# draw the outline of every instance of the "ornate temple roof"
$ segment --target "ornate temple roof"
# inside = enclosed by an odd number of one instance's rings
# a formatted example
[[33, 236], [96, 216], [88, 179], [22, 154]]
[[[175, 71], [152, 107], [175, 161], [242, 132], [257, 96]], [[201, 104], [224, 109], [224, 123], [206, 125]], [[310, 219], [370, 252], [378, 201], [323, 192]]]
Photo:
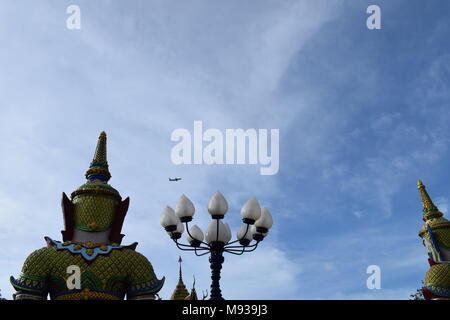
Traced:
[[195, 288], [193, 287], [190, 294], [186, 297], [185, 298], [184, 300], [198, 300], [198, 298]]
[[193, 288], [192, 286], [191, 293], [187, 296], [186, 296], [184, 300], [198, 300], [198, 298], [195, 288], [195, 278], [194, 276]]

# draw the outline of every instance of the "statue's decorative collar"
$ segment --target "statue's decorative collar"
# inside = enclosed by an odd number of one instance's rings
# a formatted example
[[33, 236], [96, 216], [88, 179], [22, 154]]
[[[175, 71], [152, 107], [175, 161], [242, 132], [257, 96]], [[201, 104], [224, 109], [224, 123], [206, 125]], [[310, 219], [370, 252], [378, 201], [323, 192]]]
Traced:
[[100, 255], [108, 255], [114, 250], [120, 250], [126, 248], [134, 250], [137, 246], [137, 242], [127, 246], [123, 246], [115, 243], [101, 243], [83, 242], [85, 243], [68, 241], [62, 243], [62, 242], [54, 240], [48, 237], [44, 237], [48, 245], [53, 247], [57, 250], [66, 250], [73, 254], [80, 254], [85, 260], [90, 262], [96, 259]]

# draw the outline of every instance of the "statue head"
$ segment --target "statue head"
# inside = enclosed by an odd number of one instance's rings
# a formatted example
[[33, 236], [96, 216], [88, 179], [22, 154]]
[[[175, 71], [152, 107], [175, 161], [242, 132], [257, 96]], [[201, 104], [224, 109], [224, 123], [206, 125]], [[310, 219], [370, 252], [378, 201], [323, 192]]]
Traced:
[[418, 186], [419, 192], [421, 196], [423, 205], [423, 221], [425, 222], [418, 235], [423, 239], [423, 242], [428, 251], [429, 257], [434, 263], [440, 263], [450, 261], [450, 222], [444, 217], [442, 212], [435, 206], [427, 192], [423, 183], [419, 179]]
[[121, 238], [124, 237], [120, 233], [124, 218], [128, 208], [129, 198], [123, 201], [118, 191], [108, 184], [111, 175], [108, 167], [106, 147], [106, 133], [101, 131], [93, 159], [85, 175], [88, 181], [72, 192], [70, 201], [64, 193], [63, 196], [63, 207], [66, 229], [62, 232], [64, 241], [72, 240], [75, 229], [84, 232], [96, 233], [110, 231], [109, 237], [111, 241], [120, 243]]

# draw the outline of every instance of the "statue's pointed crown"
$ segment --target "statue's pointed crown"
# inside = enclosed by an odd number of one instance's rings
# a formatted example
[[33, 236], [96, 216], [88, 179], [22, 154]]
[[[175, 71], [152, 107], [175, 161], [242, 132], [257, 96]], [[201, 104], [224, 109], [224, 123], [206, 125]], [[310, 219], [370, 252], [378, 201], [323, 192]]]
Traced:
[[80, 230], [87, 231], [93, 231], [97, 232], [110, 229], [113, 225], [115, 217], [117, 205], [121, 201], [121, 197], [118, 191], [108, 184], [111, 175], [109, 171], [107, 159], [106, 132], [101, 132], [99, 136], [93, 159], [85, 175], [87, 180], [84, 184], [71, 193], [71, 199], [74, 206], [74, 211], [75, 227]]
[[99, 136], [93, 159], [90, 164], [89, 168], [86, 172], [85, 175], [87, 182], [72, 193], [72, 199], [76, 196], [82, 194], [87, 194], [91, 193], [108, 195], [113, 197], [120, 201], [121, 199], [119, 192], [107, 183], [111, 177], [109, 170], [107, 159], [107, 138], [106, 134], [103, 130]]
[[[432, 201], [424, 185], [420, 179], [418, 182], [418, 188], [422, 199], [423, 209], [423, 220], [425, 223], [418, 235], [425, 240], [429, 241], [434, 249], [438, 254], [441, 248], [450, 249], [450, 222], [445, 218], [443, 214]], [[440, 261], [441, 258], [436, 258]]]
[[423, 219], [425, 222], [433, 218], [442, 217], [443, 215], [436, 206], [431, 199], [427, 191], [425, 186], [421, 180], [418, 180], [418, 189], [422, 199], [423, 209]]
[[103, 130], [99, 136], [97, 145], [92, 162], [91, 161], [90, 166], [85, 175], [88, 180], [91, 181], [99, 180], [103, 182], [108, 182], [111, 177], [109, 170], [107, 159], [107, 138], [106, 134]]

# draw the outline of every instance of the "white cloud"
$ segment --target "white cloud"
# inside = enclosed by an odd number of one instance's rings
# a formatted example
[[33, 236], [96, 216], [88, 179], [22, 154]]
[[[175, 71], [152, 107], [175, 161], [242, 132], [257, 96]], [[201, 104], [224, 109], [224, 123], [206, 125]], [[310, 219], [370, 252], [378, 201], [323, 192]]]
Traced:
[[290, 255], [279, 248], [281, 246], [267, 246], [264, 240], [255, 252], [240, 256], [235, 256], [227, 255], [223, 273], [224, 292], [231, 298], [238, 299], [293, 299], [300, 285], [298, 275], [301, 271], [301, 266]]
[[353, 215], [357, 218], [362, 218], [364, 216], [364, 212], [362, 211], [356, 210], [358, 211], [353, 211]]

